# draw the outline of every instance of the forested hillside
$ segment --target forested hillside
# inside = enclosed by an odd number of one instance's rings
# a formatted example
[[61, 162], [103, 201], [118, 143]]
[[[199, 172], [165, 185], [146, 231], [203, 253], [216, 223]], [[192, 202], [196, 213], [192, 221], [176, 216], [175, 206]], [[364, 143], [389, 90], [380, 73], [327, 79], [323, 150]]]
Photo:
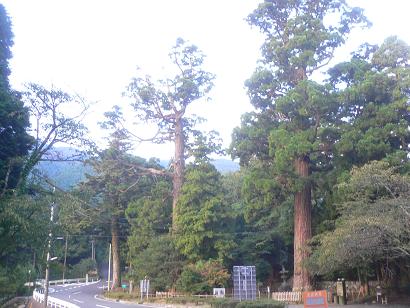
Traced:
[[[69, 190], [73, 188], [78, 184], [86, 179], [86, 174], [93, 172], [91, 167], [81, 161], [40, 161], [37, 167], [38, 174], [46, 177], [54, 182], [59, 187], [65, 190]], [[239, 164], [231, 160], [225, 159], [212, 160], [212, 163], [220, 173], [225, 174], [231, 172], [239, 171]], [[64, 157], [68, 157], [73, 153], [68, 149], [59, 147], [55, 149]], [[170, 162], [166, 160], [160, 160], [159, 162], [162, 167], [167, 168]]]
[[[316, 288], [322, 281], [342, 278], [359, 282], [362, 291], [357, 297], [370, 295], [369, 281], [376, 281], [392, 294], [402, 296], [409, 294], [410, 284], [410, 45], [396, 36], [388, 37], [376, 44], [363, 43], [338, 64], [334, 56], [355, 30], [371, 26], [362, 8], [349, 6], [344, 0], [310, 1], [265, 0], [250, 11], [246, 21], [263, 36], [260, 56], [253, 73], [244, 82], [252, 111], [243, 114], [239, 126], [233, 129], [230, 149], [224, 149], [218, 132], [199, 129], [205, 119], [193, 112], [208, 104], [217, 78], [208, 68], [205, 50], [179, 37], [169, 51], [168, 69], [158, 79], [153, 72], [139, 69], [124, 90], [124, 100], [105, 112], [105, 118], [99, 125], [108, 142], [106, 147], [99, 148], [82, 118], [91, 105], [85, 98], [58, 88], [28, 83], [24, 91], [13, 91], [8, 80], [13, 37], [10, 20], [4, 8], [0, 7], [0, 82], [0, 296], [29, 292], [23, 283], [29, 279], [43, 277], [48, 263], [52, 278], [84, 275], [108, 262], [108, 247], [112, 248], [112, 289], [120, 289], [124, 281], [137, 281], [149, 277], [152, 291], [169, 291], [190, 294], [211, 294], [214, 287], [232, 287], [232, 266], [255, 264], [259, 289], [304, 291]], [[133, 153], [136, 143], [140, 148], [146, 143], [171, 144], [174, 154], [167, 160], [140, 157]], [[155, 130], [151, 138], [138, 135], [144, 125]], [[214, 158], [229, 154], [232, 160]], [[49, 255], [58, 257], [52, 263]]]

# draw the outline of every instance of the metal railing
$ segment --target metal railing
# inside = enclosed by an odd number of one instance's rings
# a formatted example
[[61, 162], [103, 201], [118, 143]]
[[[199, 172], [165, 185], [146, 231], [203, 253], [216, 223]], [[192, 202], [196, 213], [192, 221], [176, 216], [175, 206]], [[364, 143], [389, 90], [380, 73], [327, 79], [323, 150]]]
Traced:
[[[80, 307], [72, 303], [64, 301], [60, 299], [55, 298], [50, 296], [48, 296], [47, 305], [48, 307], [63, 308], [80, 308]], [[44, 301], [44, 294], [39, 292], [35, 289], [33, 292], [33, 296], [34, 300], [40, 303], [43, 303]]]
[[[80, 278], [55, 280], [49, 281], [49, 285], [62, 285], [66, 284], [79, 283], [94, 282], [98, 280], [100, 278], [96, 277], [90, 277], [86, 278]], [[43, 279], [40, 279], [36, 280], [36, 285], [39, 285], [44, 286], [45, 282], [45, 280]]]
[[[55, 280], [49, 281], [49, 285], [60, 285], [78, 283], [92, 283], [98, 281], [98, 277], [86, 277], [84, 278], [67, 279], [61, 280]], [[47, 296], [47, 307], [64, 308], [79, 308], [79, 306], [51, 296]], [[40, 303], [44, 303], [44, 290], [41, 288], [33, 290], [33, 299]], [[36, 285], [44, 286], [45, 282], [44, 278], [36, 281]]]

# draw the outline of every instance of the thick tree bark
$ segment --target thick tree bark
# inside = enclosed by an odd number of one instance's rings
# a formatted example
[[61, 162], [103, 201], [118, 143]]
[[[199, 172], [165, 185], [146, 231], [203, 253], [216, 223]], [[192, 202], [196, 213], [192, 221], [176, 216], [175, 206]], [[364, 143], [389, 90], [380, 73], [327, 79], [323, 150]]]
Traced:
[[111, 230], [112, 242], [113, 270], [112, 289], [121, 287], [121, 282], [120, 251], [119, 247], [118, 226], [118, 219], [116, 216], [112, 216], [111, 221]]
[[[303, 265], [309, 255], [309, 254], [306, 248], [308, 242], [311, 238], [311, 187], [310, 183], [305, 183], [301, 191], [296, 193], [294, 201], [294, 265], [293, 288], [294, 291], [302, 291], [311, 289], [311, 283], [308, 271], [306, 269]], [[303, 179], [308, 177], [310, 172], [309, 167], [309, 157], [299, 157], [294, 161], [296, 173]]]
[[177, 229], [177, 222], [176, 224], [177, 216], [177, 204], [180, 194], [184, 179], [185, 158], [184, 156], [185, 144], [185, 140], [183, 132], [183, 126], [182, 119], [178, 116], [176, 120], [175, 131], [175, 147], [174, 162], [173, 185], [173, 192], [172, 215], [172, 233], [175, 233]]

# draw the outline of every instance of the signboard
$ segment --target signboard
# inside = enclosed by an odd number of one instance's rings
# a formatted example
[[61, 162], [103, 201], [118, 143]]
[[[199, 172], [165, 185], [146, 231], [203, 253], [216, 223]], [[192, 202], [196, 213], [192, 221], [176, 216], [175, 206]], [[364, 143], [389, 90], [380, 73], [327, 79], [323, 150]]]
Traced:
[[234, 299], [241, 301], [242, 300], [256, 300], [256, 270], [255, 266], [233, 266], [234, 294]]
[[225, 288], [213, 288], [213, 295], [216, 297], [222, 298], [225, 297]]
[[327, 293], [324, 289], [320, 291], [313, 291], [303, 292], [303, 294], [304, 308], [312, 307], [313, 308], [328, 308], [327, 297]]
[[337, 296], [344, 296], [344, 291], [343, 282], [341, 281], [337, 281], [336, 284], [336, 292]]
[[140, 289], [141, 299], [143, 299], [144, 293], [148, 299], [149, 294], [149, 290], [150, 282], [148, 279], [142, 279], [144, 280], [140, 280]]

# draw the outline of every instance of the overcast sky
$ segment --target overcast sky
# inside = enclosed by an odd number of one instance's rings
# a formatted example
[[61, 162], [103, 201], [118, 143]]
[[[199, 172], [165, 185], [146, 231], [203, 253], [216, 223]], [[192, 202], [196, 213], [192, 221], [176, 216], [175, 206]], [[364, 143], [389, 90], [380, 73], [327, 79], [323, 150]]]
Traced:
[[[102, 119], [102, 114], [116, 104], [127, 104], [121, 94], [135, 73], [137, 66], [154, 77], [165, 77], [169, 63], [167, 54], [179, 36], [198, 46], [207, 56], [205, 65], [207, 70], [216, 74], [215, 87], [211, 93], [212, 101], [204, 104], [193, 104], [192, 112], [208, 119], [205, 129], [219, 131], [226, 147], [229, 146], [232, 129], [240, 124], [240, 115], [252, 109], [242, 84], [252, 74], [259, 56], [259, 49], [263, 39], [256, 28], [252, 28], [243, 20], [261, 1], [252, 0], [43, 0], [2, 0], [12, 20], [14, 39], [11, 82], [14, 88], [21, 89], [24, 82], [34, 82], [46, 85], [52, 84], [69, 92], [76, 92], [96, 103], [86, 120], [93, 137], [99, 142], [104, 134], [96, 123]], [[355, 31], [345, 47], [338, 51], [336, 61], [346, 60], [350, 52], [363, 42], [380, 43], [389, 35], [396, 35], [410, 44], [408, 13], [410, 9], [410, 0], [350, 0], [351, 4], [365, 8], [366, 15], [374, 25], [370, 30]], [[160, 146], [142, 144], [136, 145], [135, 154], [146, 157], [154, 156], [164, 159], [172, 157], [172, 145]]]

